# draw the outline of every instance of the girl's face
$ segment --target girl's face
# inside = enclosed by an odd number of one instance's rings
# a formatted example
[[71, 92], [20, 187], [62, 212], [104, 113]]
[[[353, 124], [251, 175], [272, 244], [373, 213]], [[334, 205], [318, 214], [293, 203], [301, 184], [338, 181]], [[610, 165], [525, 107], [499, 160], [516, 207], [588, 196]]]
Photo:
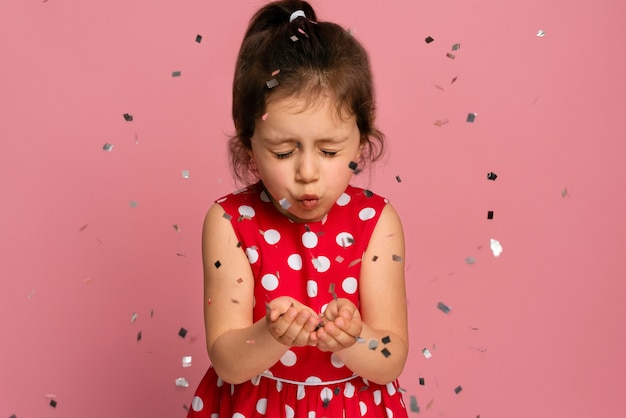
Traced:
[[267, 104], [265, 120], [257, 120], [254, 134], [251, 141], [251, 156], [261, 178], [276, 208], [292, 220], [301, 222], [321, 220], [346, 189], [353, 174], [350, 162], [358, 162], [361, 152], [360, 135], [355, 116], [347, 116], [338, 114], [335, 103], [330, 97], [323, 97], [308, 106], [304, 99], [290, 97], [271, 101]]

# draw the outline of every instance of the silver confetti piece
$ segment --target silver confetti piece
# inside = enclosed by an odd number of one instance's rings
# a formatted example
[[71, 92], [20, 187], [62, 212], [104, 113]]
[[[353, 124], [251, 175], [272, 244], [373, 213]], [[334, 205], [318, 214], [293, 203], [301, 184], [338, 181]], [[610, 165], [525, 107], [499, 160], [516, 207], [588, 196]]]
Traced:
[[186, 179], [188, 179], [190, 176], [190, 174], [189, 170], [182, 170], [182, 177]]
[[178, 378], [175, 381], [176, 386], [179, 387], [185, 388], [189, 387], [189, 383], [186, 378], [182, 377]]
[[111, 152], [114, 146], [114, 145], [109, 143], [105, 143], [103, 146], [103, 150], [109, 152]]
[[183, 357], [182, 358], [182, 366], [184, 367], [188, 367], [192, 366], [192, 356], [185, 356]]

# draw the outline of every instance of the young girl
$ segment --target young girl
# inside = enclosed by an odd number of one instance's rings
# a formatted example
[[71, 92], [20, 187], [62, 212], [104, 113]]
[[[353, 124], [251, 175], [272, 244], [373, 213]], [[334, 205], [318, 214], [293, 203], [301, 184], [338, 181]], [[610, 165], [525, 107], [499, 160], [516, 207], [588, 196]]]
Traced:
[[404, 267], [404, 237], [398, 215], [385, 199], [369, 191], [348, 185], [353, 175], [367, 163], [377, 160], [383, 152], [383, 135], [374, 126], [375, 112], [371, 74], [366, 51], [352, 35], [334, 23], [318, 22], [314, 10], [305, 1], [287, 0], [266, 4], [251, 20], [238, 56], [233, 87], [233, 116], [237, 134], [230, 142], [231, 162], [235, 176], [248, 186], [216, 201], [205, 216], [203, 246], [207, 350], [212, 364], [193, 397], [188, 417], [248, 418], [253, 417], [407, 417], [397, 380], [405, 364], [408, 346]]

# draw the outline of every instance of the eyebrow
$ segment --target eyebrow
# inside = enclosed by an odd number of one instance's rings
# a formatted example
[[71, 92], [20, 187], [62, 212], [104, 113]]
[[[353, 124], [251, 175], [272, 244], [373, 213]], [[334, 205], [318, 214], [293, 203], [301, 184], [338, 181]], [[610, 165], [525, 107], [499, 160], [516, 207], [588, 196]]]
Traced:
[[[281, 145], [291, 143], [296, 143], [301, 141], [293, 138], [277, 138], [263, 137], [263, 140], [268, 142], [274, 145]], [[349, 139], [349, 135], [344, 137], [336, 138], [320, 138], [313, 141], [316, 143], [341, 143], [345, 142]]]

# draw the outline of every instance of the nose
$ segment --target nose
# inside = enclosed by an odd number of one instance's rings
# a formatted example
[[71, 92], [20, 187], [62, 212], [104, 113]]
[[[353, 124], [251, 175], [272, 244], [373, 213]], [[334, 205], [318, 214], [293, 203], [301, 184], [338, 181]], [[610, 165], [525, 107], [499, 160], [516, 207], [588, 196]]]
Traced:
[[319, 179], [319, 171], [318, 160], [315, 155], [311, 152], [305, 152], [303, 151], [299, 153], [299, 157], [296, 162], [296, 180], [303, 183], [308, 183], [313, 182]]

